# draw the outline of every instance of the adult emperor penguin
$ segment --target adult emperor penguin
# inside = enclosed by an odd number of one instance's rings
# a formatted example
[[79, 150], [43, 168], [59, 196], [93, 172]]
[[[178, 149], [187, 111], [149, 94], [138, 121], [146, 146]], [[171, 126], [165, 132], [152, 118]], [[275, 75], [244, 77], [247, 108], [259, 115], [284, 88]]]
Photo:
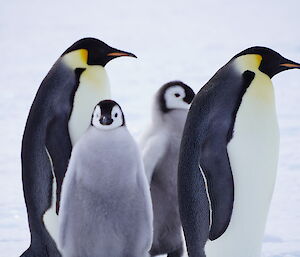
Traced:
[[125, 126], [124, 116], [120, 107], [117, 103], [111, 100], [103, 100], [95, 108], [92, 118], [91, 125], [73, 149], [69, 165], [63, 185], [61, 206], [59, 220], [60, 227], [59, 238], [59, 247], [64, 257], [145, 257], [151, 245], [152, 235], [152, 207], [149, 186], [144, 170], [141, 157], [136, 143]]
[[180, 257], [183, 253], [183, 242], [181, 225], [178, 207], [177, 186], [177, 172], [180, 144], [183, 130], [190, 104], [195, 94], [192, 89], [181, 81], [172, 81], [162, 86], [156, 94], [153, 105], [152, 122], [148, 130], [143, 137], [140, 144], [146, 173], [149, 180], [153, 206], [154, 218], [153, 222], [154, 232], [153, 241], [150, 253], [152, 256], [166, 254], [170, 257]]
[[85, 38], [78, 41], [65, 51], [51, 69], [41, 84], [30, 110], [23, 137], [22, 146], [22, 175], [24, 195], [27, 208], [29, 225], [31, 236], [31, 243], [29, 248], [23, 253], [22, 257], [31, 257], [60, 256], [54, 240], [58, 230], [55, 211], [58, 212], [61, 187], [68, 163], [72, 147], [90, 123], [89, 117], [93, 111], [94, 106], [102, 99], [110, 97], [110, 90], [107, 76], [104, 67], [110, 60], [120, 56], [130, 56], [135, 57], [133, 54], [115, 49], [94, 38]]
[[279, 134], [276, 113], [274, 94], [271, 78], [280, 72], [294, 68], [300, 68], [300, 64], [296, 63], [285, 58], [273, 50], [263, 47], [253, 47], [243, 51], [235, 56], [211, 78], [195, 97], [187, 118], [180, 150], [178, 181], [179, 205], [181, 218], [186, 240], [189, 257], [256, 257], [260, 256], [262, 242], [267, 216], [275, 182], [279, 145]]

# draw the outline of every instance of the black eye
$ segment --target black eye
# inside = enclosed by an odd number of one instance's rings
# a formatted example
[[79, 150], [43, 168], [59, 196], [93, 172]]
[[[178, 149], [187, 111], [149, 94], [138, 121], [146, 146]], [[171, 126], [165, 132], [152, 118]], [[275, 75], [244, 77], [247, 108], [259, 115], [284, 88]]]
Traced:
[[176, 96], [174, 97], [179, 97], [181, 95], [178, 93], [173, 94]]
[[117, 118], [118, 117], [118, 113], [117, 113], [113, 116]]

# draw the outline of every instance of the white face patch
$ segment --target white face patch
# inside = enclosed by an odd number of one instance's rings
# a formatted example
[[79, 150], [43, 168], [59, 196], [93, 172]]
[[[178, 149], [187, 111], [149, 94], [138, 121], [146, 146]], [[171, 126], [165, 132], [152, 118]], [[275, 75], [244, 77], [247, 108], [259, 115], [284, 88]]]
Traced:
[[119, 106], [117, 105], [115, 105], [112, 109], [110, 114], [104, 113], [106, 114], [102, 114], [101, 109], [99, 105], [97, 105], [94, 111], [92, 121], [92, 125], [97, 128], [103, 130], [109, 130], [114, 129], [118, 127], [122, 126], [123, 122], [123, 117], [122, 112]]
[[166, 108], [169, 109], [189, 109], [190, 104], [189, 104], [183, 100], [186, 96], [185, 89], [180, 86], [172, 86], [166, 90], [164, 96], [166, 104]]

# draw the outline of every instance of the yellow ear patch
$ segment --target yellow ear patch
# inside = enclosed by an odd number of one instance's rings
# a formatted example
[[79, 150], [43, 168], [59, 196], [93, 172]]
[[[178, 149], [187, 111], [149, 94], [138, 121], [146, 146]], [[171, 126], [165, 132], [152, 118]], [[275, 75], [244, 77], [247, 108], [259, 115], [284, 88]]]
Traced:
[[87, 67], [88, 51], [85, 49], [80, 49], [78, 50], [73, 51], [69, 53], [68, 53], [62, 57], [63, 61], [71, 68], [73, 69], [80, 68], [85, 68]]
[[247, 70], [254, 71], [258, 70], [262, 60], [262, 56], [257, 54], [249, 54], [241, 56], [237, 58], [236, 58], [235, 62], [238, 69], [242, 72], [246, 71]]

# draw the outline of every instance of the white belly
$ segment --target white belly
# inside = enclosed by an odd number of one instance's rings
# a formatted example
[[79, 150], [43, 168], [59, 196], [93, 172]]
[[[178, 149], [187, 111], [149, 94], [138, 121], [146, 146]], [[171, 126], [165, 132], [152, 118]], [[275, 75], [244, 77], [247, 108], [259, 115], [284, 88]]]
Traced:
[[89, 126], [91, 121], [91, 116], [93, 112], [94, 106], [102, 100], [106, 99], [110, 99], [110, 90], [108, 78], [105, 71], [103, 67], [99, 66], [88, 66], [86, 70], [81, 74], [80, 79], [80, 83], [75, 95], [73, 105], [73, 109], [70, 117], [69, 124], [69, 131], [71, 139], [72, 145], [74, 145]]
[[279, 135], [274, 98], [273, 87], [270, 79], [263, 74], [259, 74], [253, 81], [244, 96], [236, 118], [233, 138], [227, 146], [229, 157], [234, 179], [234, 206], [231, 220], [228, 228], [224, 234], [218, 239], [214, 241], [209, 241], [206, 246], [207, 257], [259, 257], [261, 254], [261, 248], [267, 216], [276, 178], [276, 174], [279, 148]]

